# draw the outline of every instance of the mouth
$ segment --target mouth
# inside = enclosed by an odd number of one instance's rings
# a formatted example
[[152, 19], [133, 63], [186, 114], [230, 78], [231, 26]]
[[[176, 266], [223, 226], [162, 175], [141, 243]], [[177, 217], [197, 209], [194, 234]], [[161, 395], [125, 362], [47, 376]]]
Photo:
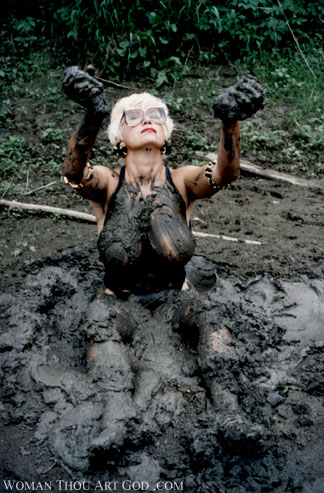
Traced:
[[144, 129], [140, 132], [143, 133], [150, 131], [156, 133], [156, 130], [150, 127]]

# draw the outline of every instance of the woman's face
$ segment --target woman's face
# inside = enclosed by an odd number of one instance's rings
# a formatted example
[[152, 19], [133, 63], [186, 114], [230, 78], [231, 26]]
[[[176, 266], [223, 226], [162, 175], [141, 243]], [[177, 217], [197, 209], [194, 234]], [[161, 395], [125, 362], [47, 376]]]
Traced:
[[132, 108], [127, 109], [124, 113], [121, 122], [121, 126], [122, 140], [121, 144], [126, 146], [130, 150], [140, 149], [144, 147], [155, 147], [159, 149], [164, 145], [165, 139], [165, 134], [163, 124], [166, 118], [164, 108], [148, 106], [140, 109]]

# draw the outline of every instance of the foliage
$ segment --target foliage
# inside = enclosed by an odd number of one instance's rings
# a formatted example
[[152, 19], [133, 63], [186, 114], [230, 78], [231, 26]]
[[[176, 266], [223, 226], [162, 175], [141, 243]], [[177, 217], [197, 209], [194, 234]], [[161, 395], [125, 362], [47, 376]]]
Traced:
[[154, 0], [127, 2], [120, 0], [61, 0], [51, 1], [39, 0], [37, 9], [33, 9], [27, 17], [17, 4], [10, 21], [3, 25], [2, 34], [4, 38], [3, 49], [22, 54], [37, 48], [41, 39], [55, 47], [66, 56], [80, 64], [92, 61], [108, 75], [120, 80], [126, 77], [147, 77], [153, 79], [158, 87], [166, 83], [174, 82], [186, 72], [190, 64], [220, 62], [238, 59], [249, 63], [257, 61], [262, 53], [276, 53], [282, 55], [286, 49], [296, 48], [296, 38], [300, 45], [311, 44], [318, 47], [323, 40], [324, 4], [318, 0], [226, 0], [220, 3], [209, 0]]

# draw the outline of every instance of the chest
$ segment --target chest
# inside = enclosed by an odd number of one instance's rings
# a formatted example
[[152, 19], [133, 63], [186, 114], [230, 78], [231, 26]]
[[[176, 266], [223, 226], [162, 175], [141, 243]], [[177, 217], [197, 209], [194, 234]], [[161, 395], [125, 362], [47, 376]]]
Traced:
[[98, 244], [108, 257], [115, 256], [115, 250], [119, 251], [119, 256], [129, 261], [143, 256], [147, 257], [153, 253], [159, 257], [177, 259], [187, 255], [194, 247], [193, 237], [186, 220], [186, 206], [180, 195], [168, 182], [161, 186], [152, 188], [152, 192], [144, 197], [140, 189], [127, 184], [123, 185], [109, 205], [103, 229], [100, 234]]
[[179, 221], [185, 221], [186, 215], [186, 207], [182, 198], [172, 185], [167, 182], [160, 186], [154, 186], [148, 190], [132, 185], [124, 183], [118, 192], [111, 200], [109, 204], [105, 222], [112, 223], [118, 221], [120, 225], [125, 224], [133, 228], [137, 228], [145, 230], [150, 227], [154, 226], [155, 218], [159, 217], [160, 221], [170, 220]]

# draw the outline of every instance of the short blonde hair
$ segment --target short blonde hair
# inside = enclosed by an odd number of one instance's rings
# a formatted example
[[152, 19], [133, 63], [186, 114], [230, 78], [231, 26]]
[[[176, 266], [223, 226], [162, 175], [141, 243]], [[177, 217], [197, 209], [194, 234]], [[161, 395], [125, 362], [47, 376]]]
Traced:
[[163, 125], [166, 140], [170, 139], [173, 129], [173, 122], [168, 113], [168, 109], [166, 105], [162, 100], [147, 92], [135, 93], [121, 99], [113, 106], [111, 114], [110, 124], [108, 128], [108, 136], [111, 143], [115, 145], [122, 140], [121, 129], [121, 121], [124, 111], [131, 108], [145, 108], [158, 106], [164, 108], [166, 115], [166, 121]]

